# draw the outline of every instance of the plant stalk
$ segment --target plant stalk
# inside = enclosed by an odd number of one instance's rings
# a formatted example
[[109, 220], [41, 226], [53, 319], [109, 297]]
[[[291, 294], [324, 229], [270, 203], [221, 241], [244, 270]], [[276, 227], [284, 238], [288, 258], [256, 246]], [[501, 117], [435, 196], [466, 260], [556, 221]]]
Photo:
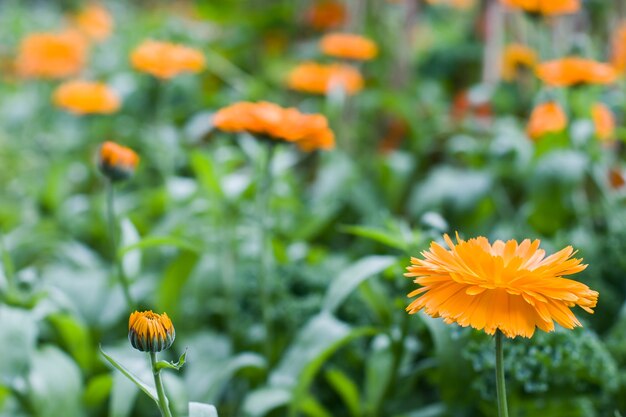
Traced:
[[154, 380], [158, 398], [158, 405], [161, 412], [162, 417], [172, 417], [172, 414], [169, 408], [169, 402], [167, 398], [161, 376], [160, 374], [161, 370], [156, 367], [157, 362], [156, 353], [154, 352], [149, 352], [154, 379]]
[[495, 335], [496, 352], [496, 386], [498, 409], [498, 417], [508, 417], [508, 412], [506, 392], [503, 358], [503, 334], [498, 328]]
[[114, 185], [111, 180], [107, 179], [106, 184], [107, 216], [109, 233], [112, 247], [113, 264], [114, 264], [115, 273], [122, 287], [125, 299], [127, 303], [129, 310], [133, 309], [135, 304], [130, 293], [129, 284], [124, 272], [121, 262], [118, 256], [118, 243], [116, 219], [114, 204]]

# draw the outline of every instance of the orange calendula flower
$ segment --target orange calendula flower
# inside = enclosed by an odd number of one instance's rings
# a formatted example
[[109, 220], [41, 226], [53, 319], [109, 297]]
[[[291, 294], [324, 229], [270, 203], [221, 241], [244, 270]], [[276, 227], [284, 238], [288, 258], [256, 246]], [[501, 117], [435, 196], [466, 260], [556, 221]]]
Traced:
[[133, 175], [140, 159], [138, 155], [131, 149], [120, 145], [111, 141], [107, 141], [102, 144], [99, 150], [98, 161], [98, 165], [102, 173], [112, 181], [118, 181], [126, 179]]
[[166, 313], [159, 314], [148, 311], [141, 312], [135, 311], [129, 316], [129, 330], [128, 337], [131, 344], [135, 349], [145, 352], [155, 353], [169, 348], [172, 344], [175, 338], [175, 330], [173, 325]]
[[340, 33], [334, 33], [323, 36], [320, 42], [320, 48], [324, 54], [335, 57], [356, 60], [372, 60], [378, 53], [378, 48], [375, 42], [365, 37], [356, 34]]
[[205, 61], [203, 54], [199, 50], [181, 45], [172, 43], [147, 40], [137, 47], [131, 54], [131, 62], [133, 67], [139, 71], [148, 73], [158, 78], [165, 79], [169, 79], [182, 73], [186, 72], [195, 73], [204, 69]]
[[615, 118], [613, 112], [605, 105], [601, 103], [595, 103], [592, 107], [591, 111], [592, 119], [594, 124], [597, 137], [601, 140], [609, 140], [613, 138], [615, 131]]
[[599, 294], [582, 283], [562, 277], [583, 271], [587, 265], [581, 264], [581, 259], [571, 258], [575, 253], [571, 245], [547, 257], [545, 251], [539, 248], [540, 241], [527, 239], [519, 243], [513, 240], [505, 242], [498, 240], [491, 244], [484, 236], [465, 241], [457, 237], [456, 245], [446, 234], [444, 238], [449, 250], [433, 241], [428, 251], [421, 252], [424, 259], [413, 258], [405, 276], [413, 278], [421, 287], [410, 293], [409, 297], [419, 296], [406, 309], [411, 315], [423, 309], [431, 317], [442, 317], [446, 323], [456, 323], [464, 327], [469, 326], [493, 335], [497, 329], [510, 338], [520, 336], [531, 338], [537, 328], [547, 332], [554, 331], [554, 321], [569, 330], [581, 324], [570, 309], [577, 305], [592, 314]]
[[87, 44], [81, 35], [73, 31], [67, 31], [59, 33], [37, 33], [29, 35], [22, 40], [20, 44], [16, 65], [17, 72], [20, 76], [28, 78], [40, 78], [53, 79], [69, 77], [78, 74], [84, 67], [87, 55]]
[[114, 25], [113, 19], [111, 15], [103, 5], [95, 3], [91, 3], [71, 18], [71, 19], [78, 30], [94, 41], [102, 41], [109, 37], [112, 32]]
[[507, 45], [503, 53], [502, 72], [502, 78], [507, 81], [511, 81], [515, 79], [520, 69], [524, 68], [533, 69], [537, 62], [537, 53], [531, 48], [522, 44], [514, 44], [516, 43]]
[[324, 30], [336, 28], [342, 25], [346, 21], [347, 13], [345, 6], [341, 2], [330, 0], [322, 0], [314, 3], [306, 13], [305, 18], [309, 25], [313, 28], [319, 30]]
[[297, 91], [316, 94], [326, 94], [336, 88], [341, 88], [348, 94], [352, 95], [359, 91], [363, 88], [363, 79], [358, 69], [349, 65], [341, 64], [333, 64], [325, 65], [312, 62], [306, 62], [299, 65], [291, 71], [288, 77], [287, 83], [290, 88]]
[[226, 132], [247, 132], [267, 136], [276, 139], [293, 142], [305, 151], [312, 151], [318, 149], [333, 149], [335, 144], [333, 131], [329, 128], [327, 118], [320, 114], [304, 114], [293, 108], [284, 108], [273, 103], [265, 102], [254, 103], [250, 102], [239, 102], [219, 110], [214, 116], [213, 122], [216, 127]]
[[616, 81], [617, 75], [614, 68], [610, 65], [592, 60], [578, 57], [566, 57], [564, 58], [546, 62], [538, 65], [536, 71], [537, 76], [547, 85], [555, 87], [565, 87], [583, 84], [610, 84]]
[[504, 5], [516, 8], [520, 8], [525, 11], [531, 13], [535, 13], [545, 15], [552, 15], [576, 13], [580, 10], [580, 0], [500, 0]]
[[611, 59], [611, 63], [618, 73], [623, 73], [626, 71], [626, 20], [620, 24], [613, 38], [612, 46]]
[[63, 83], [56, 89], [53, 95], [53, 101], [55, 105], [76, 114], [109, 114], [118, 110], [120, 106], [120, 100], [116, 93], [103, 83], [77, 80]]
[[535, 140], [548, 133], [556, 133], [562, 131], [566, 128], [568, 120], [566, 114], [558, 103], [554, 102], [545, 102], [535, 107], [531, 113], [527, 128], [527, 133], [531, 138]]

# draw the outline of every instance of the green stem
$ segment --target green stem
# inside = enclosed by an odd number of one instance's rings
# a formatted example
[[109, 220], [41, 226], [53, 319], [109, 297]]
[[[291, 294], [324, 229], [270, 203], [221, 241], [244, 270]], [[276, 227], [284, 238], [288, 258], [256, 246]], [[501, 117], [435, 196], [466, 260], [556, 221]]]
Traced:
[[118, 244], [116, 218], [114, 208], [114, 183], [110, 180], [106, 180], [106, 187], [107, 213], [108, 226], [112, 247], [112, 253], [115, 271], [122, 287], [123, 291], [129, 310], [133, 309], [135, 304], [130, 293], [129, 284], [124, 272], [121, 262], [118, 256]]
[[161, 412], [162, 417], [172, 417], [172, 414], [169, 408], [169, 402], [167, 397], [165, 391], [161, 376], [160, 374], [161, 370], [156, 368], [157, 360], [155, 352], [150, 352], [150, 359], [157, 393], [158, 399], [158, 405]]
[[496, 352], [496, 385], [498, 409], [498, 417], [508, 417], [507, 399], [506, 394], [505, 379], [503, 361], [503, 351], [502, 342], [503, 336], [502, 332], [498, 329], [495, 334]]
[[268, 146], [260, 177], [260, 182], [258, 199], [260, 222], [259, 220], [260, 228], [261, 242], [260, 277], [259, 281], [262, 315], [265, 331], [265, 353], [268, 360], [271, 360], [272, 324], [270, 310], [270, 286], [272, 283], [272, 265], [273, 261], [271, 228], [268, 219], [270, 216], [270, 203], [272, 178], [271, 167], [275, 144], [271, 143]]

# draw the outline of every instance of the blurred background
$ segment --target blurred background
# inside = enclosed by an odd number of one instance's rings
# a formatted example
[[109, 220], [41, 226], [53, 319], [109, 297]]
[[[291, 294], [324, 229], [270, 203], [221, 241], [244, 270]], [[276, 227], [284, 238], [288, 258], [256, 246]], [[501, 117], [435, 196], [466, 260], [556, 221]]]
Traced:
[[[404, 311], [414, 284], [402, 275], [410, 259], [444, 234], [495, 239], [539, 239], [548, 253], [571, 244], [589, 267], [576, 278], [601, 293], [594, 316], [576, 313], [585, 327], [506, 341], [505, 354], [511, 416], [584, 417], [626, 415], [626, 279], [626, 188], [624, 156], [626, 92], [626, 4], [621, 0], [427, 0], [382, 0], [56, 1], [0, 0], [0, 417], [157, 416], [159, 410], [133, 384], [101, 358], [99, 345], [148, 383], [152, 377], [146, 358], [127, 343], [129, 307], [117, 275], [126, 276], [135, 308], [168, 313], [176, 327], [177, 341], [161, 357], [174, 360], [188, 348], [185, 368], [166, 372], [165, 383], [175, 416], [186, 416], [189, 400], [215, 404], [221, 417], [304, 416], [399, 417], [496, 416], [493, 340], [486, 334]], [[335, 149], [304, 151], [292, 143], [219, 130], [212, 121], [215, 111], [240, 101], [265, 101], [323, 116], [334, 133]], [[98, 170], [100, 144], [110, 140], [135, 150], [140, 159], [132, 177], [114, 184], [114, 230], [107, 221], [107, 178]], [[367, 44], [346, 42], [330, 53], [320, 41], [336, 32], [356, 34]], [[148, 39], [184, 46], [186, 53], [157, 49], [137, 52]], [[102, 83], [88, 94], [71, 82], [77, 80]]]

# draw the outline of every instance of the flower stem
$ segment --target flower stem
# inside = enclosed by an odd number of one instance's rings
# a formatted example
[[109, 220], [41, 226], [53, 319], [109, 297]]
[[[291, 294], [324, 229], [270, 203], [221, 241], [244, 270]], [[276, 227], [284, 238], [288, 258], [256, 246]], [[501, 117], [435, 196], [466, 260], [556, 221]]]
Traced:
[[134, 309], [134, 302], [130, 293], [128, 281], [126, 277], [120, 260], [118, 256], [118, 244], [116, 218], [114, 207], [114, 183], [110, 180], [106, 180], [107, 217], [109, 233], [112, 247], [112, 252], [114, 267], [118, 278], [122, 287], [123, 291], [129, 310]]
[[503, 349], [502, 344], [503, 334], [498, 328], [495, 335], [496, 351], [496, 386], [498, 409], [498, 417], [508, 417], [507, 399], [506, 394], [505, 379], [503, 361]]
[[169, 408], [169, 402], [167, 398], [161, 376], [160, 374], [161, 370], [156, 368], [157, 360], [155, 351], [149, 353], [157, 394], [158, 398], [158, 405], [161, 412], [162, 417], [172, 417], [172, 414]]

